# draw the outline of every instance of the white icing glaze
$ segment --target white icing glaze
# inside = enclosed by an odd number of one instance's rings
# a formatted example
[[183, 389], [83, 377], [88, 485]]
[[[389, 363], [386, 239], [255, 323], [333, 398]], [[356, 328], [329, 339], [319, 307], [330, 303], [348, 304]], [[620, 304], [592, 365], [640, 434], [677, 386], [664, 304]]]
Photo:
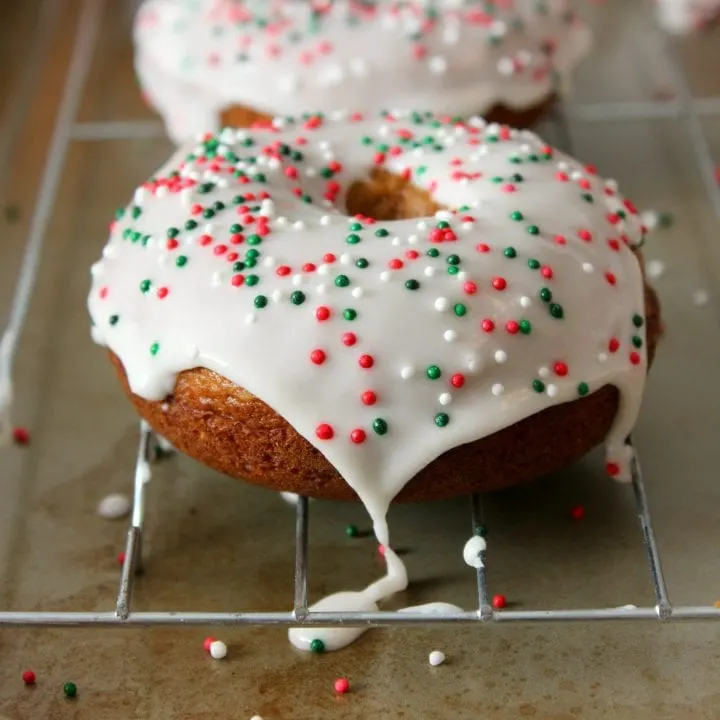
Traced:
[[720, 0], [655, 0], [657, 11], [658, 22], [666, 31], [683, 34], [699, 29], [717, 17], [720, 12]]
[[463, 550], [463, 558], [466, 564], [477, 569], [484, 567], [482, 555], [486, 550], [487, 546], [485, 539], [481, 536], [472, 536], [466, 543]]
[[[101, 261], [94, 266], [89, 305], [96, 341], [110, 348], [123, 362], [132, 391], [148, 399], [161, 400], [173, 390], [177, 372], [199, 366], [214, 370], [267, 402], [336, 467], [367, 507], [379, 542], [389, 547], [386, 513], [391, 500], [420, 469], [449, 449], [494, 433], [546, 408], [612, 384], [621, 390], [621, 406], [607, 442], [609, 470], [620, 479], [629, 479], [630, 450], [624, 443], [636, 420], [645, 379], [643, 284], [638, 262], [629, 248], [640, 243], [643, 231], [634, 208], [589, 169], [549, 148], [531, 133], [485, 126], [478, 119], [463, 127], [405, 115], [347, 122], [339, 118], [278, 123], [278, 130], [231, 131], [182, 150], [139, 192], [116, 224]], [[344, 216], [341, 198], [352, 182], [366, 177], [373, 163], [408, 177], [451, 210], [429, 218], [375, 222]], [[387, 575], [361, 592], [335, 594], [313, 607], [325, 610], [369, 609], [408, 583], [403, 563], [389, 550]], [[300, 647], [320, 636], [331, 649], [358, 635], [352, 628], [345, 635], [291, 632], [291, 640]], [[301, 202], [295, 192], [313, 199]]]
[[135, 28], [136, 70], [147, 99], [163, 115], [169, 135], [177, 142], [186, 141], [201, 132], [218, 130], [219, 114], [230, 105], [240, 105], [276, 115], [355, 108], [371, 112], [392, 108], [432, 107], [439, 112], [464, 115], [485, 112], [498, 103], [514, 108], [533, 106], [567, 83], [571, 70], [587, 53], [590, 42], [588, 29], [571, 14], [569, 0], [516, 0], [512, 3], [489, 0], [427, 3], [380, 0], [376, 3], [341, 0], [327, 2], [324, 12], [317, 13], [318, 2], [240, 2], [229, 0], [146, 0], [138, 15]]

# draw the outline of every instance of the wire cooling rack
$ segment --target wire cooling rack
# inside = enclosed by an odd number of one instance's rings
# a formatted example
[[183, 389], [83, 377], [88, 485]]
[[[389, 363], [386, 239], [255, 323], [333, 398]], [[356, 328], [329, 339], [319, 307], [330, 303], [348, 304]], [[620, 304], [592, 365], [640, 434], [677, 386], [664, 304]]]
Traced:
[[[142, 422], [136, 460], [133, 505], [115, 610], [108, 612], [35, 612], [0, 610], [0, 627], [52, 626], [57, 627], [92, 626], [102, 627], [248, 625], [323, 626], [433, 625], [452, 623], [521, 623], [632, 620], [680, 621], [720, 620], [720, 608], [712, 606], [672, 606], [651, 521], [638, 454], [634, 454], [628, 500], [635, 504], [654, 594], [654, 605], [605, 608], [495, 611], [489, 601], [485, 552], [481, 554], [482, 565], [476, 572], [477, 606], [470, 610], [444, 614], [401, 611], [347, 612], [317, 612], [309, 610], [307, 596], [308, 574], [309, 504], [307, 498], [299, 497], [296, 504], [295, 579], [292, 610], [284, 612], [158, 612], [132, 611], [133, 588], [141, 562], [146, 488], [150, 477], [149, 466], [161, 458], [157, 449], [160, 439]], [[73, 140], [94, 141], [133, 139], [163, 136], [162, 126], [156, 122], [76, 122], [76, 118], [100, 27], [105, 0], [84, 0], [76, 33], [74, 49], [29, 230], [24, 256], [7, 327], [0, 342], [0, 405], [3, 388], [11, 388], [12, 365], [30, 301], [43, 248], [43, 244], [69, 145]], [[673, 101], [629, 103], [606, 103], [565, 109], [558, 106], [553, 120], [560, 144], [569, 147], [568, 120], [587, 122], [673, 118], [682, 120], [710, 201], [720, 224], [720, 188], [717, 184], [709, 144], [701, 122], [703, 116], [720, 117], [720, 97], [695, 101], [671, 44], [664, 46], [676, 94]], [[485, 523], [480, 495], [471, 497], [470, 534]], [[47, 25], [52, 2], [42, 5], [40, 27]], [[7, 420], [0, 411], [0, 432]], [[2, 148], [10, 141], [2, 137]]]

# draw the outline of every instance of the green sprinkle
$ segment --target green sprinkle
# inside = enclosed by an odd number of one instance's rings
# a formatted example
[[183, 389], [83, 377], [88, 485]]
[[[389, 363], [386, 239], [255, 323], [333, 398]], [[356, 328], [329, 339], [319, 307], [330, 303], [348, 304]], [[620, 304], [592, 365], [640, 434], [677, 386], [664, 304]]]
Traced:
[[151, 280], [147, 279], [146, 279], [141, 282], [140, 287], [141, 292], [146, 293], [148, 292], [151, 286]]
[[134, 206], [131, 211], [131, 215], [133, 219], [137, 219], [142, 213], [142, 209], [138, 206]]
[[587, 383], [583, 382], [580, 382], [577, 387], [577, 391], [580, 396], [584, 396], [588, 394], [589, 390], [589, 387]]
[[419, 289], [420, 285], [420, 284], [417, 280], [413, 279], [408, 279], [410, 280], [405, 281], [405, 287], [409, 290], [410, 290], [414, 291]]
[[545, 302], [550, 302], [552, 299], [552, 291], [548, 288], [541, 288], [538, 294], [541, 300]]
[[389, 231], [383, 228], [379, 229], [375, 231], [375, 236], [380, 237], [386, 237], [389, 235]]
[[365, 258], [358, 258], [355, 263], [356, 267], [357, 267], [361, 269], [366, 269], [369, 265], [369, 261]]
[[461, 259], [458, 255], [452, 254], [453, 255], [449, 255], [446, 259], [446, 262], [451, 265], [457, 265], [461, 263]]
[[358, 536], [358, 530], [357, 526], [353, 524], [348, 524], [345, 529], [345, 532], [347, 536], [353, 538]]
[[426, 254], [431, 257], [437, 257], [440, 255], [440, 251], [436, 248], [432, 248], [428, 249]]
[[254, 274], [251, 274], [246, 277], [245, 282], [248, 286], [254, 286], [258, 284], [260, 280], [258, 276]]
[[644, 324], [644, 319], [641, 315], [637, 314], [635, 314], [632, 320], [635, 327], [639, 328], [643, 326]]
[[540, 231], [539, 227], [535, 225], [531, 225], [527, 227], [527, 230], [528, 234], [533, 235], [539, 235]]
[[519, 328], [521, 333], [527, 335], [531, 334], [532, 330], [532, 324], [527, 320], [522, 319], [519, 323]]
[[458, 266], [455, 265], [451, 265], [447, 267], [447, 272], [448, 274], [453, 275], [458, 274], [460, 270]]
[[310, 644], [310, 649], [312, 653], [320, 654], [325, 651], [325, 646], [324, 642], [320, 639], [313, 639]]
[[439, 229], [448, 229], [450, 226], [448, 222], [446, 221], [441, 221], [437, 223], [436, 227]]
[[350, 279], [345, 275], [341, 274], [336, 277], [334, 282], [337, 287], [347, 287], [350, 283]]
[[427, 377], [432, 380], [440, 379], [442, 373], [440, 368], [436, 365], [432, 365], [427, 367], [426, 372]]
[[260, 253], [257, 249], [253, 248], [250, 248], [246, 253], [246, 257], [249, 258], [253, 259], [257, 258], [260, 254]]
[[481, 524], [477, 524], [474, 528], [474, 534], [481, 537], [486, 537], [487, 535], [487, 529], [485, 525]]
[[266, 296], [262, 295], [257, 295], [254, 299], [254, 304], [256, 308], [261, 309], [267, 306], [268, 300]]
[[75, 683], [71, 682], [66, 682], [63, 687], [63, 692], [67, 698], [75, 698], [77, 695], [77, 687]]
[[247, 242], [249, 245], [254, 246], [258, 245], [262, 243], [262, 237], [256, 234], [253, 234], [249, 236], [248, 235]]
[[299, 305], [303, 304], [306, 298], [305, 294], [301, 291], [293, 291], [290, 296], [290, 300], [293, 305]]
[[551, 303], [549, 307], [549, 311], [551, 316], [557, 319], [562, 319], [564, 316], [564, 311], [561, 305], [556, 303]]
[[111, 315], [109, 318], [109, 324], [112, 326], [116, 325], [119, 320], [119, 316], [117, 315]]
[[355, 222], [350, 225], [349, 229], [352, 231], [359, 231], [363, 229], [363, 228], [362, 224]]
[[510, 215], [510, 219], [514, 221], [521, 221], [524, 219], [524, 215], [519, 211], [513, 211]]
[[191, 219], [185, 223], [185, 229], [189, 231], [194, 229], [197, 228], [198, 224], [195, 220]]
[[354, 233], [349, 235], [346, 238], [346, 242], [349, 244], [357, 244], [361, 242], [361, 237]]
[[387, 433], [388, 429], [388, 423], [384, 419], [380, 418], [376, 418], [372, 424], [374, 432], [379, 435], [383, 435]]
[[450, 421], [449, 415], [445, 413], [437, 413], [434, 418], [435, 425], [439, 427], [443, 427], [447, 426]]
[[539, 269], [541, 264], [540, 263], [537, 259], [532, 258], [527, 261], [527, 263], [529, 268], [533, 270]]
[[535, 379], [532, 384], [533, 390], [538, 393], [540, 393], [544, 392], [545, 388], [545, 384], [540, 380], [539, 379]]
[[167, 230], [167, 235], [169, 238], [173, 238], [177, 237], [178, 234], [179, 236], [180, 231], [178, 228], [172, 227]]
[[243, 231], [243, 226], [237, 223], [235, 223], [230, 226], [230, 232], [233, 234], [237, 234]]
[[634, 347], [638, 349], [642, 347], [643, 343], [642, 339], [638, 336], [637, 335], [632, 337], [632, 343]]
[[357, 317], [357, 311], [351, 308], [348, 308], [343, 311], [343, 315], [344, 319], [348, 321], [352, 321], [356, 319]]
[[154, 356], [159, 352], [160, 347], [159, 343], [153, 343], [150, 347], [150, 354]]
[[177, 257], [175, 262], [177, 267], [183, 267], [187, 264], [188, 260], [187, 256], [181, 255]]
[[212, 208], [208, 208], [203, 211], [203, 218], [208, 219], [210, 219], [215, 216], [215, 212]]
[[517, 257], [517, 251], [512, 247], [508, 247], [504, 249], [504, 256], [510, 259], [513, 259]]
[[463, 317], [467, 312], [467, 308], [464, 304], [460, 303], [456, 303], [453, 308], [455, 315], [459, 317]]

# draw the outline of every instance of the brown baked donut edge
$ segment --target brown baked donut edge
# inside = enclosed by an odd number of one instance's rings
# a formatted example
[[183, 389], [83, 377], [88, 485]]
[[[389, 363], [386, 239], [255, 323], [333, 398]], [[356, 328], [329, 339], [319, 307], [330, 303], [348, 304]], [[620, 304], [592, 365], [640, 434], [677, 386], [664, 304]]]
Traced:
[[[530, 107], [521, 109], [515, 109], [502, 105], [495, 105], [486, 114], [478, 113], [489, 123], [497, 123], [520, 129], [526, 129], [532, 126], [548, 113], [557, 101], [557, 97], [553, 94], [544, 99], [540, 102]], [[272, 120], [272, 115], [250, 108], [238, 105], [233, 105], [225, 109], [220, 116], [220, 126], [225, 127], [249, 127], [256, 123], [264, 123]]]
[[[198, 368], [179, 373], [173, 394], [163, 401], [149, 401], [131, 393], [122, 363], [116, 355], [109, 353], [126, 392], [140, 415], [178, 449], [219, 472], [276, 490], [292, 492], [315, 498], [342, 500], [356, 499], [355, 493], [326, 459], [284, 419], [258, 398], [213, 371]], [[588, 396], [549, 408], [482, 439], [455, 448], [438, 457], [413, 478], [395, 499], [402, 501], [424, 501], [499, 489], [532, 480], [570, 465], [604, 441], [619, 406], [619, 392], [615, 387], [605, 386]], [[646, 285], [645, 296], [647, 347], [651, 362], [661, 333], [659, 302], [654, 291]]]

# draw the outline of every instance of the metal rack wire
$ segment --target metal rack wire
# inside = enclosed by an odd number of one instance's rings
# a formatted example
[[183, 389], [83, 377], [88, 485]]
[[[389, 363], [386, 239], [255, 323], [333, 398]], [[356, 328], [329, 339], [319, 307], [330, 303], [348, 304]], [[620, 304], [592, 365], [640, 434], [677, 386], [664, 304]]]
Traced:
[[[0, 627], [52, 626], [57, 627], [92, 626], [104, 627], [246, 625], [327, 626], [339, 624], [350, 626], [422, 625], [456, 623], [532, 623], [582, 621], [649, 620], [663, 621], [720, 620], [720, 608], [711, 606], [675, 606], [671, 604], [649, 511], [638, 454], [633, 455], [631, 493], [635, 503], [654, 593], [654, 603], [643, 607], [627, 606], [612, 608], [509, 610], [496, 611], [490, 604], [484, 552], [482, 566], [476, 571], [477, 601], [475, 609], [443, 615], [401, 611], [349, 612], [315, 612], [308, 607], [308, 564], [309, 504], [307, 498], [299, 497], [296, 508], [294, 609], [284, 612], [149, 612], [132, 610], [133, 587], [141, 565], [148, 463], [157, 462], [156, 439], [151, 429], [142, 422], [136, 460], [132, 518], [128, 533], [115, 610], [108, 612], [46, 612], [0, 611]], [[76, 118], [106, 0], [85, 0], [79, 20], [76, 42], [28, 236], [25, 253], [8, 325], [0, 344], [0, 382], [10, 377], [18, 340], [26, 316], [50, 216], [69, 144], [73, 140], [87, 141], [155, 137], [162, 135], [162, 127], [156, 122], [76, 122]], [[700, 117], [720, 115], [720, 99], [694, 100], [672, 46], [664, 47], [673, 71], [677, 99], [671, 102], [602, 104], [558, 110], [555, 120], [560, 136], [569, 143], [568, 119], [585, 122], [626, 119], [682, 118], [709, 198], [720, 223], [720, 191]], [[471, 531], [485, 523], [480, 495], [471, 497]]]

